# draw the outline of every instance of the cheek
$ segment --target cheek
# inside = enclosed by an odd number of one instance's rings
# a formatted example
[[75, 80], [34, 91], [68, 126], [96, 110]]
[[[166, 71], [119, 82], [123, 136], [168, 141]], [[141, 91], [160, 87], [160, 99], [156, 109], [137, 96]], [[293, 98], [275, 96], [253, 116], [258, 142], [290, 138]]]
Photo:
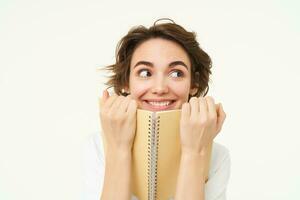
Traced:
[[150, 84], [146, 82], [141, 81], [137, 81], [133, 80], [130, 85], [130, 93], [134, 99], [137, 99], [144, 94], [151, 88], [151, 84]]
[[170, 85], [170, 88], [174, 94], [175, 93], [179, 98], [185, 99], [188, 98], [188, 97], [190, 86], [187, 82], [186, 84], [181, 83], [175, 84], [177, 83], [174, 83]]

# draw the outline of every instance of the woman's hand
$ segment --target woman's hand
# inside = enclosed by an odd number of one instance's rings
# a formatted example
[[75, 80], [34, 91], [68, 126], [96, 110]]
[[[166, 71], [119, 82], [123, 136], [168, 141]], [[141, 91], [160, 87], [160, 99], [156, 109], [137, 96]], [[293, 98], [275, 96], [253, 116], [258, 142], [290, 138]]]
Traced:
[[200, 154], [204, 147], [209, 144], [220, 131], [226, 116], [221, 104], [216, 105], [213, 98], [209, 96], [205, 97], [192, 97], [189, 102], [182, 105], [182, 111], [180, 123], [180, 133], [181, 141], [182, 153], [193, 154]]
[[102, 100], [100, 100], [100, 115], [101, 123], [108, 150], [117, 151], [131, 151], [136, 129], [136, 115], [137, 105], [136, 101], [132, 99], [130, 95], [126, 96], [127, 97], [115, 95], [109, 96], [108, 90], [104, 90]]

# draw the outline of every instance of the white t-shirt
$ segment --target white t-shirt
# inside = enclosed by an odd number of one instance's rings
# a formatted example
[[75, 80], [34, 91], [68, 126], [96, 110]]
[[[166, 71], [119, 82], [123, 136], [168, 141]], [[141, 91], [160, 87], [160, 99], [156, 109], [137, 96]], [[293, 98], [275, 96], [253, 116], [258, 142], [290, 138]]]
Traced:
[[[83, 183], [82, 200], [100, 200], [101, 195], [104, 181], [105, 167], [105, 161], [103, 144], [100, 132], [95, 132], [89, 137], [87, 142], [84, 147], [83, 156], [83, 163], [84, 167], [83, 176]], [[205, 185], [205, 200], [226, 200], [226, 190], [230, 174], [230, 158], [228, 149], [222, 145], [215, 142], [214, 141], [212, 149], [210, 168], [208, 176], [208, 180]], [[137, 198], [132, 194], [132, 200], [137, 200]]]

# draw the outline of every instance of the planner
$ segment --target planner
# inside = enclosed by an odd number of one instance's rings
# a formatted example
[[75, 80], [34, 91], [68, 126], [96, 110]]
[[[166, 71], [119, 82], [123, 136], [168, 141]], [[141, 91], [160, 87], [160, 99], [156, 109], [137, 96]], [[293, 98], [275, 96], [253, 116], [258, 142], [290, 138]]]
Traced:
[[[155, 112], [138, 109], [137, 112], [137, 124], [135, 137], [132, 150], [132, 179], [131, 183], [132, 193], [140, 200], [167, 200], [174, 197], [175, 193], [181, 155], [180, 132], [180, 120], [181, 110], [170, 110]], [[212, 146], [212, 142], [206, 147], [205, 168], [205, 180], [208, 181], [208, 176], [211, 153]]]

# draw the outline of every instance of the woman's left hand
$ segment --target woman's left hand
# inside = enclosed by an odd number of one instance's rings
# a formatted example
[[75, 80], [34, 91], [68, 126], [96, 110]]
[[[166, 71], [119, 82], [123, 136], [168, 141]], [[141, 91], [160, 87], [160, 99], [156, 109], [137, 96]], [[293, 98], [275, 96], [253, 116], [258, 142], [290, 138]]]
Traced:
[[204, 147], [210, 143], [221, 130], [223, 123], [225, 119], [226, 115], [221, 104], [215, 104], [214, 99], [209, 96], [205, 97], [192, 97], [189, 102], [182, 105], [182, 110], [180, 122], [180, 133], [182, 153], [200, 154]]

